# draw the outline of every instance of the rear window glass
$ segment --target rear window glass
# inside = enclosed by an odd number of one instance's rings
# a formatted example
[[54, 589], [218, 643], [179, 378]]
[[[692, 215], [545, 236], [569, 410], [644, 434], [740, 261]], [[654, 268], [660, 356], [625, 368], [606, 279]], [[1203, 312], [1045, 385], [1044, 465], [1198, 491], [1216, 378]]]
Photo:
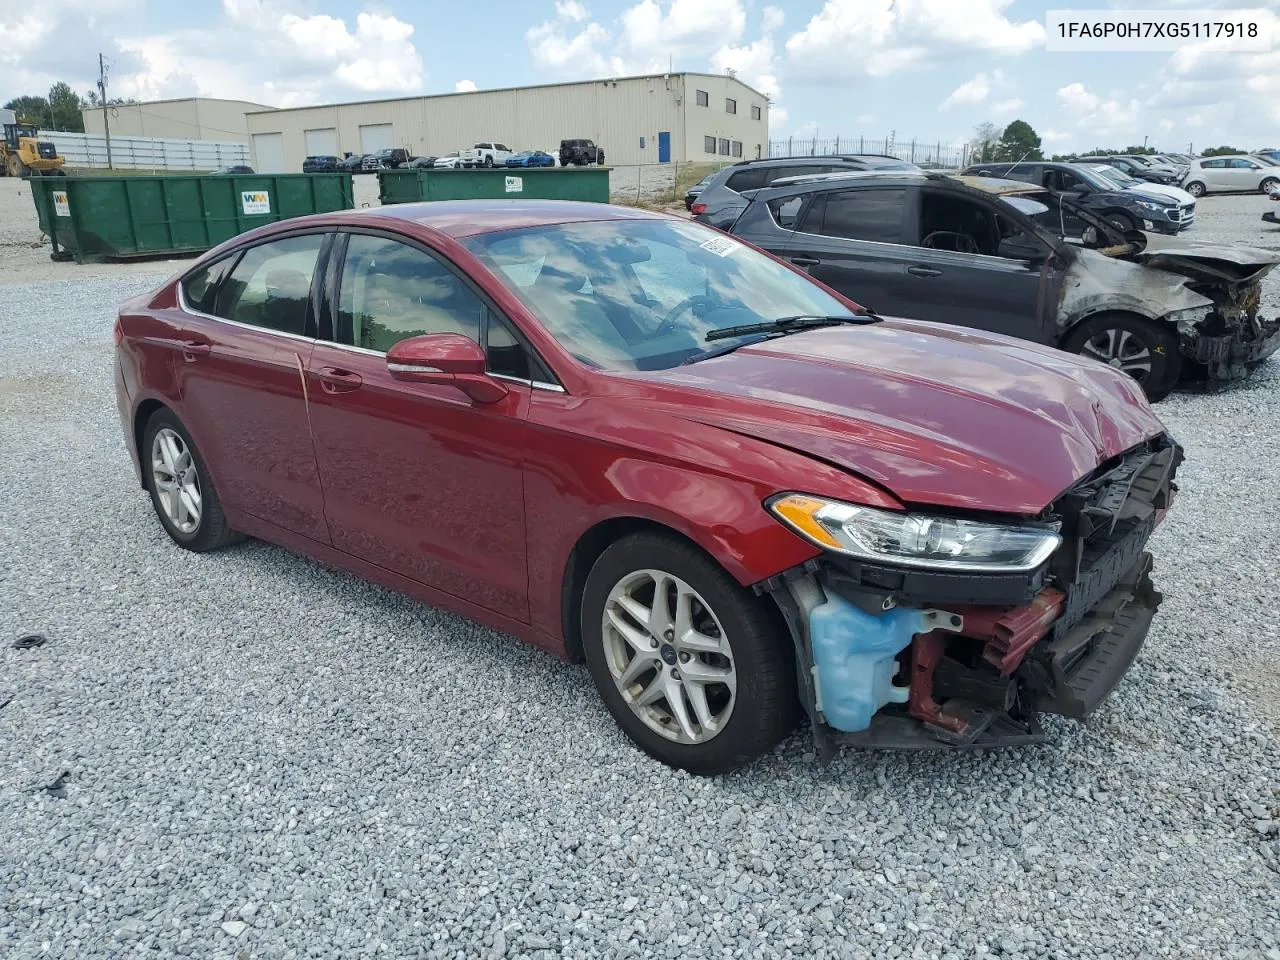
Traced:
[[737, 192], [765, 187], [766, 181], [766, 176], [769, 171], [765, 168], [756, 167], [743, 170], [734, 173], [727, 179], [726, 184], [728, 188]]
[[819, 232], [828, 236], [856, 240], [892, 243], [901, 243], [905, 190], [889, 188], [848, 191], [827, 194]]

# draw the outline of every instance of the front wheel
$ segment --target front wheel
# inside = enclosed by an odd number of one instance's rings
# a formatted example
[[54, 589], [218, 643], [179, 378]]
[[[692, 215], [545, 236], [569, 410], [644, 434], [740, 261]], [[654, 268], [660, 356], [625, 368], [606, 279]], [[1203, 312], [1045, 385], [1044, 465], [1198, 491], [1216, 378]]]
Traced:
[[230, 528], [205, 463], [183, 425], [171, 411], [162, 408], [152, 415], [146, 426], [140, 451], [145, 483], [157, 515], [166, 532], [179, 546], [194, 552], [206, 552], [217, 549], [239, 539], [239, 535]]
[[1280, 180], [1274, 177], [1267, 177], [1260, 185], [1260, 191], [1265, 194], [1268, 194], [1280, 184]]
[[1128, 374], [1136, 380], [1152, 402], [1162, 399], [1172, 390], [1180, 377], [1182, 360], [1176, 330], [1169, 324], [1162, 324], [1140, 317], [1117, 313], [1099, 315], [1082, 322], [1069, 332], [1062, 345], [1064, 350], [1105, 363]]
[[591, 675], [606, 705], [621, 728], [641, 749], [665, 763], [701, 775], [720, 774], [744, 765], [775, 746], [796, 725], [799, 715], [793, 655], [789, 641], [780, 635], [763, 602], [690, 543], [659, 533], [640, 533], [623, 538], [606, 549], [594, 565], [585, 585], [581, 613], [584, 650]]
[[1138, 227], [1134, 219], [1123, 213], [1116, 212], [1105, 215], [1106, 222], [1123, 234], [1136, 230]]
[[1196, 199], [1204, 196], [1206, 192], [1206, 188], [1204, 184], [1200, 182], [1191, 182], [1183, 188]]

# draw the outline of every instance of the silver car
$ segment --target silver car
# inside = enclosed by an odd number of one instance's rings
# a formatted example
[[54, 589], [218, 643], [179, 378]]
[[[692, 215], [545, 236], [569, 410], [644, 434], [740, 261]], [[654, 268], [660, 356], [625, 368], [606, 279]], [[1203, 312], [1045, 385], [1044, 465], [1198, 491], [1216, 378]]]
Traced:
[[1196, 198], [1208, 192], [1221, 191], [1259, 191], [1267, 193], [1280, 182], [1280, 167], [1269, 165], [1257, 158], [1245, 155], [1229, 155], [1195, 159], [1181, 187]]

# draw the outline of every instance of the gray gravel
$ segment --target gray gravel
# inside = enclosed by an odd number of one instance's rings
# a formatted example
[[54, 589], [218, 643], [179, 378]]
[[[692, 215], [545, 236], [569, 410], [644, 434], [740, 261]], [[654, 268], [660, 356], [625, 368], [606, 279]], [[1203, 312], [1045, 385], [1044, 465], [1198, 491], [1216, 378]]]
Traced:
[[[130, 476], [112, 395], [110, 329], [115, 302], [155, 284], [169, 265], [83, 272], [46, 263], [41, 283], [0, 285], [0, 703], [0, 791], [0, 957], [624, 957], [629, 956], [1280, 958], [1280, 719], [1274, 714], [1280, 636], [1269, 608], [1280, 540], [1280, 363], [1225, 394], [1175, 394], [1159, 410], [1189, 449], [1181, 500], [1154, 544], [1165, 603], [1148, 646], [1119, 692], [1088, 727], [1053, 721], [1050, 746], [978, 755], [844, 754], [824, 770], [798, 735], [749, 771], [709, 782], [649, 762], [615, 732], [584, 671], [503, 636], [257, 542], [198, 557], [170, 545]], [[1262, 208], [1256, 198], [1210, 198], [1197, 230], [1249, 232]], [[33, 630], [51, 637], [45, 647], [16, 652], [8, 641]], [[67, 771], [63, 799], [41, 790]]]

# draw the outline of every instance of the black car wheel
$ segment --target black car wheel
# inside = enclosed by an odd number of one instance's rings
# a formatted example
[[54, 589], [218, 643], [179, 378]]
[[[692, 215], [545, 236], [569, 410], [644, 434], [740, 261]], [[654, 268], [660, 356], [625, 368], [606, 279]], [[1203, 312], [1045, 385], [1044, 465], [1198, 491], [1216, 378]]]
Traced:
[[581, 608], [582, 637], [588, 667], [605, 704], [623, 731], [643, 750], [664, 763], [702, 775], [722, 774], [745, 764], [777, 745], [800, 719], [793, 651], [759, 597], [740, 585], [695, 546], [673, 536], [648, 532], [629, 535], [605, 549], [594, 565], [586, 581]]
[[1113, 212], [1105, 215], [1106, 222], [1122, 233], [1125, 233], [1139, 229], [1137, 222], [1127, 214], [1119, 212]]
[[1062, 342], [1063, 350], [1104, 363], [1128, 374], [1140, 384], [1150, 401], [1159, 401], [1171, 391], [1180, 377], [1182, 360], [1176, 331], [1171, 325], [1124, 313], [1109, 313], [1094, 316], [1074, 327]]

